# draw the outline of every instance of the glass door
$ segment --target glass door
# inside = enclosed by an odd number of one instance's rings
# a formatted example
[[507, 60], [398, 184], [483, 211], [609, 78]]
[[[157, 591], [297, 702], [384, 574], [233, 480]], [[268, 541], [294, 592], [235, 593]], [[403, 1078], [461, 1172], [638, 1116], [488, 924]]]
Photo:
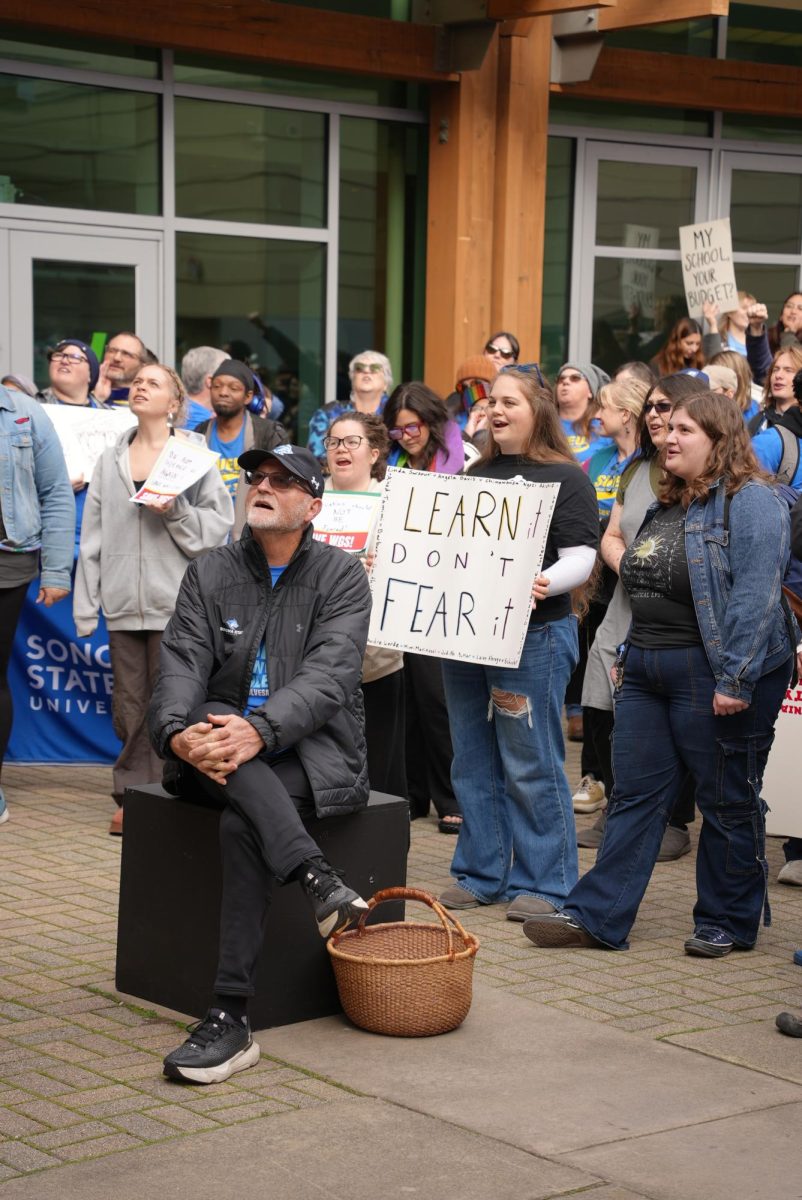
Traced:
[[725, 152], [722, 157], [719, 204], [719, 213], [730, 215], [733, 241], [733, 254], [738, 288], [751, 293], [768, 307], [771, 322], [778, 318], [784, 299], [802, 283], [802, 165], [798, 157], [730, 152]]
[[588, 141], [585, 148], [583, 177], [577, 180], [579, 215], [576, 231], [572, 293], [572, 355], [595, 363], [610, 371], [631, 358], [649, 361], [664, 342], [669, 328], [687, 311], [680, 264], [678, 227], [706, 218], [709, 201], [709, 155], [702, 151]]
[[10, 368], [33, 376], [40, 387], [47, 384], [47, 350], [64, 337], [76, 337], [94, 347], [100, 356], [107, 337], [120, 330], [134, 331], [157, 356], [161, 354], [160, 292], [159, 279], [160, 241], [158, 237], [119, 237], [114, 234], [54, 232], [14, 228], [0, 231], [8, 259], [11, 306], [5, 322], [8, 333], [6, 360], [10, 358]]

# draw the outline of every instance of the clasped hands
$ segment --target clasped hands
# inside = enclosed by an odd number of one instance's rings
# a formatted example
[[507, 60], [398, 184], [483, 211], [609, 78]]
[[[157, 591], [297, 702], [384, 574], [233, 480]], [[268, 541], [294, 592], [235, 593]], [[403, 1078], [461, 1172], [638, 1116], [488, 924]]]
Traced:
[[228, 778], [241, 764], [255, 757], [265, 748], [263, 739], [252, 725], [242, 717], [232, 714], [208, 714], [208, 721], [196, 723], [173, 735], [170, 740], [170, 748], [176, 756], [201, 772], [220, 785], [225, 786]]

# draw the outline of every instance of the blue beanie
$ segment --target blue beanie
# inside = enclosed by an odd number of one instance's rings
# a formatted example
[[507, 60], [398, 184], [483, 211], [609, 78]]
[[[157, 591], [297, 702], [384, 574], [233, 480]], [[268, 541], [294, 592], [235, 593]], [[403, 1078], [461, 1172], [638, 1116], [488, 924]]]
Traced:
[[89, 392], [93, 391], [98, 381], [100, 367], [98, 359], [95, 353], [89, 345], [79, 339], [73, 338], [66, 338], [58, 342], [51, 353], [63, 350], [65, 347], [72, 346], [78, 347], [85, 355], [88, 363], [89, 371]]

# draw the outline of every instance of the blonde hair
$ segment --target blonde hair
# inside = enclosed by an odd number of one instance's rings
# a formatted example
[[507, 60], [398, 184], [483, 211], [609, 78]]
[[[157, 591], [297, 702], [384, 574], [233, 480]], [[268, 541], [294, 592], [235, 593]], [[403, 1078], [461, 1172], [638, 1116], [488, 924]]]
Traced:
[[617, 409], [630, 412], [637, 419], [641, 414], [646, 397], [650, 390], [650, 385], [636, 378], [628, 377], [622, 379], [618, 379], [602, 386], [597, 395], [597, 409], [605, 403]]
[[775, 408], [771, 389], [772, 371], [781, 355], [788, 355], [792, 362], [795, 374], [802, 369], [802, 344], [796, 344], [792, 344], [779, 348], [775, 353], [765, 377], [763, 404], [765, 408]]

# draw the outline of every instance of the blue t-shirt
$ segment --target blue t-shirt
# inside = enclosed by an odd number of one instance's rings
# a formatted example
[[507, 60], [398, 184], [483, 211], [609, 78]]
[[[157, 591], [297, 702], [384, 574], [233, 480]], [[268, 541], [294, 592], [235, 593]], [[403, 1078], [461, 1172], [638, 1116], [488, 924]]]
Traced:
[[[269, 695], [269, 682], [267, 652], [266, 642], [263, 638], [254, 663], [248, 700], [243, 715], [246, 716], [263, 705]], [[272, 582], [274, 589], [287, 564], [270, 567]]]
[[181, 427], [191, 431], [195, 429], [198, 425], [207, 420], [214, 415], [209, 409], [195, 400], [187, 399], [187, 403], [185, 417]]
[[577, 461], [582, 465], [594, 454], [599, 450], [606, 447], [614, 447], [613, 439], [601, 435], [599, 422], [595, 420], [591, 421], [589, 437], [576, 433], [573, 422], [567, 419], [561, 418], [561, 424], [568, 441], [569, 446]]
[[[772, 474], [776, 474], [783, 458], [783, 443], [782, 438], [775, 428], [770, 426], [754, 436], [752, 440], [752, 446], [759, 463]], [[794, 477], [790, 482], [791, 487], [797, 490], [802, 489], [802, 439], [797, 439], [800, 452], [799, 459]]]
[[588, 475], [595, 488], [599, 509], [600, 520], [609, 517], [614, 502], [618, 494], [621, 475], [639, 451], [635, 452], [623, 460], [619, 460], [617, 447], [613, 448], [611, 454], [607, 454], [606, 450], [598, 451], [592, 457], [588, 465]]
[[224, 483], [233, 500], [236, 500], [236, 494], [240, 472], [240, 468], [237, 461], [240, 455], [244, 452], [245, 444], [245, 420], [238, 436], [230, 441], [223, 441], [219, 436], [216, 418], [210, 425], [209, 448], [220, 455], [217, 465]]

